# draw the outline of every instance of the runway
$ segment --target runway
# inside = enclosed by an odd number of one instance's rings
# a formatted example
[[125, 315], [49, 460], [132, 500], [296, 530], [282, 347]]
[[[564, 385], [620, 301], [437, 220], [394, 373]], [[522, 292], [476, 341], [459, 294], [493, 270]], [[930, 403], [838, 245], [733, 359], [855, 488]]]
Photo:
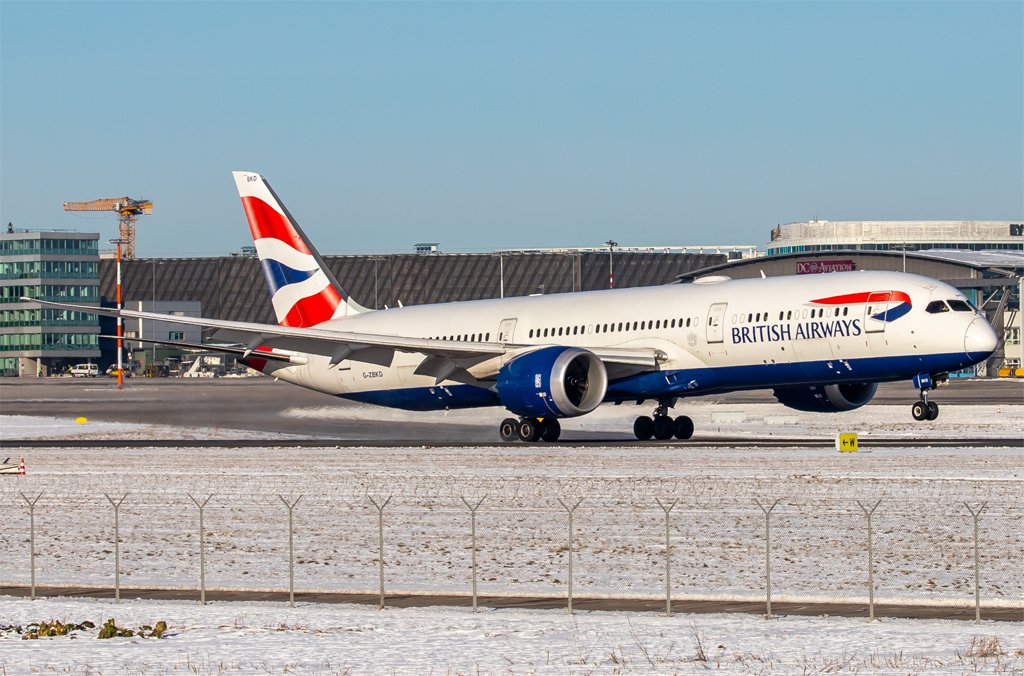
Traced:
[[[579, 448], [628, 445], [638, 447], [677, 448], [684, 454], [687, 447], [712, 448], [728, 448], [819, 449], [832, 448], [834, 441], [822, 438], [790, 438], [756, 439], [732, 437], [703, 438], [696, 436], [689, 440], [649, 441], [643, 442], [614, 438], [558, 441], [553, 444], [542, 442], [527, 444], [487, 441], [417, 441], [407, 440], [377, 441], [322, 438], [312, 439], [210, 439], [206, 440], [180, 439], [4, 439], [6, 449], [55, 448], [95, 448], [126, 449], [143, 447], [154, 448], [263, 448], [298, 449], [405, 448], [412, 446], [428, 449], [444, 448], [453, 449], [510, 449], [532, 447]], [[1024, 448], [1024, 438], [969, 438], [963, 439], [937, 438], [928, 441], [928, 446], [936, 448]], [[880, 448], [917, 448], [923, 444], [919, 439], [895, 438], [874, 438], [860, 445], [861, 449]]]
[[[874, 616], [881, 618], [975, 620], [975, 607], [932, 605], [903, 605], [875, 603]], [[773, 615], [792, 615], [842, 617], [870, 617], [869, 605], [862, 603], [783, 602], [772, 600]], [[665, 599], [616, 598], [573, 596], [572, 609], [582, 611], [631, 612], [666, 612]], [[721, 613], [766, 614], [766, 602], [687, 598], [671, 602], [672, 613]], [[482, 608], [553, 610], [567, 608], [567, 596], [501, 596], [479, 595], [476, 603]], [[384, 606], [395, 608], [436, 607], [472, 607], [472, 597], [465, 594], [384, 594]], [[295, 603], [352, 604], [377, 606], [382, 599], [378, 594], [295, 592]], [[207, 590], [205, 595], [207, 602], [289, 602], [288, 591], [251, 591]], [[127, 599], [199, 601], [199, 590], [144, 588], [121, 588], [120, 596]], [[61, 597], [114, 599], [115, 591], [109, 588], [77, 587], [37, 587], [36, 595], [42, 597]], [[1024, 616], [1020, 608], [983, 607], [980, 612], [982, 620], [1020, 622]], [[31, 596], [31, 588], [23, 586], [0, 586], [0, 594], [24, 598]]]
[[[233, 429], [272, 434], [299, 435], [317, 440], [293, 443], [337, 445], [346, 442], [366, 444], [495, 444], [498, 422], [508, 414], [502, 408], [478, 409], [471, 418], [460, 418], [457, 424], [446, 424], [440, 413], [401, 412], [365, 407], [268, 378], [258, 377], [237, 379], [129, 379], [121, 391], [111, 379], [9, 379], [3, 383], [0, 412], [5, 415], [43, 416], [61, 418], [83, 416], [91, 420], [197, 428]], [[931, 398], [942, 406], [963, 406], [1024, 403], [1024, 382], [1007, 380], [957, 381], [932, 393]], [[674, 414], [683, 414], [694, 404], [716, 403], [723, 409], [741, 409], [752, 404], [775, 404], [771, 391], [755, 391], [678, 401]], [[604, 430], [567, 430], [562, 441], [576, 444], [635, 443], [629, 424], [623, 424], [621, 433]], [[909, 383], [882, 383], [876, 396], [863, 412], [879, 405], [906, 405], [908, 420], [910, 405], [918, 396]], [[752, 441], [749, 436], [726, 439], [708, 436], [706, 428], [698, 427], [694, 439], [678, 445], [708, 444], [741, 446]], [[787, 439], [761, 439], [760, 444], [831, 444], [829, 437], [808, 438], [800, 434], [789, 434]], [[359, 412], [341, 419], [328, 416], [295, 418], [296, 411], [325, 409]], [[653, 401], [640, 406], [607, 407], [628, 415], [649, 414]], [[1020, 445], [1020, 439], [1000, 440], [1001, 445]], [[917, 443], [942, 444], [942, 439], [926, 438]], [[968, 447], [975, 439], [957, 440]], [[751, 437], [758, 430], [751, 424]]]

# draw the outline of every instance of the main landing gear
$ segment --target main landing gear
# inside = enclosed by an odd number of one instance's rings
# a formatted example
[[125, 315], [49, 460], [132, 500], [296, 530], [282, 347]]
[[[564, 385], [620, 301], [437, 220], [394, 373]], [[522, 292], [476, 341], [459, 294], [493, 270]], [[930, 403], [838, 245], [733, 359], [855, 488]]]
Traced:
[[649, 440], [653, 437], [658, 440], [667, 440], [673, 437], [682, 440], [691, 438], [694, 431], [694, 425], [692, 419], [687, 416], [680, 416], [673, 419], [668, 414], [669, 402], [660, 402], [655, 411], [653, 417], [641, 416], [634, 421], [633, 431], [637, 439], [643, 441]]
[[914, 377], [913, 382], [915, 386], [920, 392], [920, 400], [916, 402], [912, 405], [912, 415], [915, 420], [920, 421], [931, 421], [936, 419], [939, 414], [939, 407], [937, 403], [928, 401], [928, 391], [947, 381], [941, 375], [933, 381], [932, 377], [928, 374], [920, 374]]
[[499, 429], [501, 439], [506, 442], [517, 440], [528, 442], [535, 442], [539, 440], [547, 442], [553, 442], [558, 440], [561, 431], [560, 424], [556, 418], [522, 418], [518, 420], [513, 418], [506, 418], [501, 423]]

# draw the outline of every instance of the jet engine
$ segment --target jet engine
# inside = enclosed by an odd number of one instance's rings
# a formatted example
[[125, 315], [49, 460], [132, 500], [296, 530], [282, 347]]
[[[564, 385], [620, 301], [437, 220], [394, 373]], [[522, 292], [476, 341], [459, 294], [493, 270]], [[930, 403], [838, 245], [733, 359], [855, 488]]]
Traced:
[[870, 401], [877, 390], [877, 383], [842, 383], [844, 384], [816, 385], [793, 387], [780, 387], [774, 389], [774, 394], [779, 403], [796, 410], [812, 412], [842, 412], [857, 409]]
[[523, 417], [574, 417], [588, 413], [596, 408], [604, 398], [608, 383], [607, 371], [602, 361], [594, 353], [578, 348], [553, 346], [543, 348], [516, 357], [499, 371], [496, 384], [499, 400], [510, 411]]

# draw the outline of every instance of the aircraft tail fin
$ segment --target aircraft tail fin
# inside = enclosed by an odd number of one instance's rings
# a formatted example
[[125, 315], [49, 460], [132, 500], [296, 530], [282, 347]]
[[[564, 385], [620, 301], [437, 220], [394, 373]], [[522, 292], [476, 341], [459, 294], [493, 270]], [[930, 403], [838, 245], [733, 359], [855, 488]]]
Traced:
[[281, 326], [310, 327], [333, 318], [357, 314], [369, 311], [351, 299], [328, 268], [314, 247], [267, 182], [261, 175], [252, 172], [234, 171], [233, 175], [247, 218], [278, 321]]

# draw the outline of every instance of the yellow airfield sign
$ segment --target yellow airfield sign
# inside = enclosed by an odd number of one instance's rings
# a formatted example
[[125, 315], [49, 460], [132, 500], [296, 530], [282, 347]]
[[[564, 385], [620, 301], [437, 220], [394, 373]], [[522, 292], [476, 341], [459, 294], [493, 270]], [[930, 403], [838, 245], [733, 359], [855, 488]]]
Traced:
[[855, 433], [839, 433], [836, 437], [836, 449], [840, 452], [852, 452], [854, 453], [858, 451], [858, 435]]

